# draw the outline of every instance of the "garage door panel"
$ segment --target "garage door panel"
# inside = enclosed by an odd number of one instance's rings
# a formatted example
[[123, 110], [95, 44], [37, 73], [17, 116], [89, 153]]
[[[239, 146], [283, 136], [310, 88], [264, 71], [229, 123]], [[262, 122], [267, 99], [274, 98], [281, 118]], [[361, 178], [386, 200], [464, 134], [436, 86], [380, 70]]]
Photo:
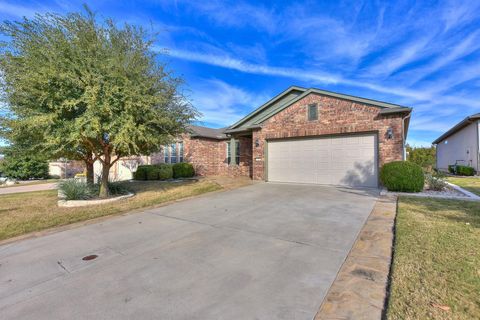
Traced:
[[378, 168], [376, 156], [377, 152], [376, 134], [338, 137], [276, 141], [268, 142], [268, 181], [343, 185], [359, 187], [377, 187], [378, 179]]

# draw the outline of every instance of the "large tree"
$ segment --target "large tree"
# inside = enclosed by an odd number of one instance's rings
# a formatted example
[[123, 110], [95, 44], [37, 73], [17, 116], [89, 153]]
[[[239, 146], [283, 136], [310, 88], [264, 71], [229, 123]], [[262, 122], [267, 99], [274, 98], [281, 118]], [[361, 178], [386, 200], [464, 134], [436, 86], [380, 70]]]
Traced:
[[412, 147], [409, 145], [407, 145], [406, 148], [408, 156], [407, 155], [407, 160], [416, 163], [427, 171], [431, 171], [435, 165], [436, 161], [436, 150], [434, 146], [426, 147]]
[[53, 14], [37, 15], [32, 19], [25, 18], [21, 21], [3, 23], [0, 27], [0, 32], [9, 39], [2, 48], [0, 66], [5, 83], [6, 102], [10, 113], [2, 120], [6, 137], [27, 131], [42, 132], [36, 147], [52, 154], [82, 159], [88, 163], [98, 159], [102, 164], [100, 197], [108, 197], [108, 180], [110, 168], [122, 157], [157, 152], [160, 147], [185, 131], [188, 124], [197, 117], [197, 112], [179, 92], [182, 80], [171, 75], [152, 48], [154, 41], [142, 28], [126, 24], [119, 28], [112, 20], [97, 21], [96, 16], [86, 7], [84, 13], [74, 13], [64, 16]]

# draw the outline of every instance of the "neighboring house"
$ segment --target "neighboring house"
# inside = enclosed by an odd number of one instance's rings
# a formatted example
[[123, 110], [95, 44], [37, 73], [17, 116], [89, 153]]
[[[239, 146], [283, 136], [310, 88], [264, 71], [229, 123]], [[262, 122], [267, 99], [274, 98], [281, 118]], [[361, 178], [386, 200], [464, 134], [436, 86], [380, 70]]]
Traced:
[[374, 100], [326, 91], [312, 88], [290, 87], [255, 110], [239, 121], [227, 128], [215, 129], [198, 126], [190, 126], [190, 133], [178, 138], [174, 144], [163, 146], [161, 152], [151, 156], [149, 163], [172, 163], [185, 161], [193, 164], [198, 175], [215, 175], [248, 176], [255, 180], [372, 187], [377, 187], [379, 167], [385, 163], [405, 159], [405, 143], [408, 130], [411, 108]]
[[49, 176], [56, 178], [70, 178], [74, 177], [77, 173], [81, 173], [85, 170], [85, 166], [82, 161], [68, 160], [59, 159], [59, 160], [49, 162]]
[[436, 166], [439, 170], [448, 171], [448, 165], [454, 165], [456, 164], [469, 166], [478, 171], [480, 167], [480, 157], [479, 153], [480, 147], [480, 113], [478, 113], [467, 117], [438, 138], [432, 143], [436, 145]]

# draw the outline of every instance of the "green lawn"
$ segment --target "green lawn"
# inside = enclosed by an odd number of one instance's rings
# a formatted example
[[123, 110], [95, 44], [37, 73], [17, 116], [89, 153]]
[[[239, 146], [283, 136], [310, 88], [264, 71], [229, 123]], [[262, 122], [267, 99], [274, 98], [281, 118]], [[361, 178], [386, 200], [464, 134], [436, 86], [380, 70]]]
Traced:
[[0, 240], [40, 230], [109, 215], [127, 212], [139, 208], [158, 205], [170, 201], [197, 195], [208, 192], [223, 189], [219, 184], [212, 181], [204, 180], [200, 181], [187, 181], [178, 183], [155, 181], [143, 181], [128, 183], [129, 188], [136, 193], [134, 197], [116, 202], [102, 205], [73, 208], [57, 207], [57, 190], [0, 195]]
[[480, 178], [476, 177], [448, 177], [447, 179], [449, 182], [457, 185], [480, 196]]
[[480, 202], [400, 197], [396, 225], [395, 245], [392, 272], [391, 294], [389, 299], [388, 312], [388, 319], [478, 319], [480, 314]]

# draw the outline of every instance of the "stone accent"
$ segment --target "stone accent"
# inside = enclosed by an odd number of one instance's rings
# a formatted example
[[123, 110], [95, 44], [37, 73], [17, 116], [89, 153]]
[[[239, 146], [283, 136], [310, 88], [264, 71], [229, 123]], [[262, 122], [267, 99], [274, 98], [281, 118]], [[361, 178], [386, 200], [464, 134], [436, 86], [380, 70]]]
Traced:
[[379, 199], [361, 231], [354, 245], [325, 298], [315, 318], [317, 320], [322, 319], [326, 320], [341, 319], [382, 319], [387, 295], [388, 280], [390, 268], [392, 251], [394, 221], [396, 214], [396, 197], [384, 196]]
[[[337, 98], [312, 93], [268, 119], [262, 124], [262, 128], [253, 132], [253, 141], [259, 140], [259, 147], [253, 147], [253, 178], [259, 180], [265, 180], [265, 144], [266, 140], [302, 137], [359, 133], [366, 132], [378, 132], [379, 165], [389, 162], [403, 159], [403, 119], [401, 114], [380, 115], [381, 108]], [[308, 122], [307, 111], [308, 104], [316, 103], [318, 107], [318, 120]], [[387, 130], [390, 126], [394, 133], [393, 139], [387, 139]]]

